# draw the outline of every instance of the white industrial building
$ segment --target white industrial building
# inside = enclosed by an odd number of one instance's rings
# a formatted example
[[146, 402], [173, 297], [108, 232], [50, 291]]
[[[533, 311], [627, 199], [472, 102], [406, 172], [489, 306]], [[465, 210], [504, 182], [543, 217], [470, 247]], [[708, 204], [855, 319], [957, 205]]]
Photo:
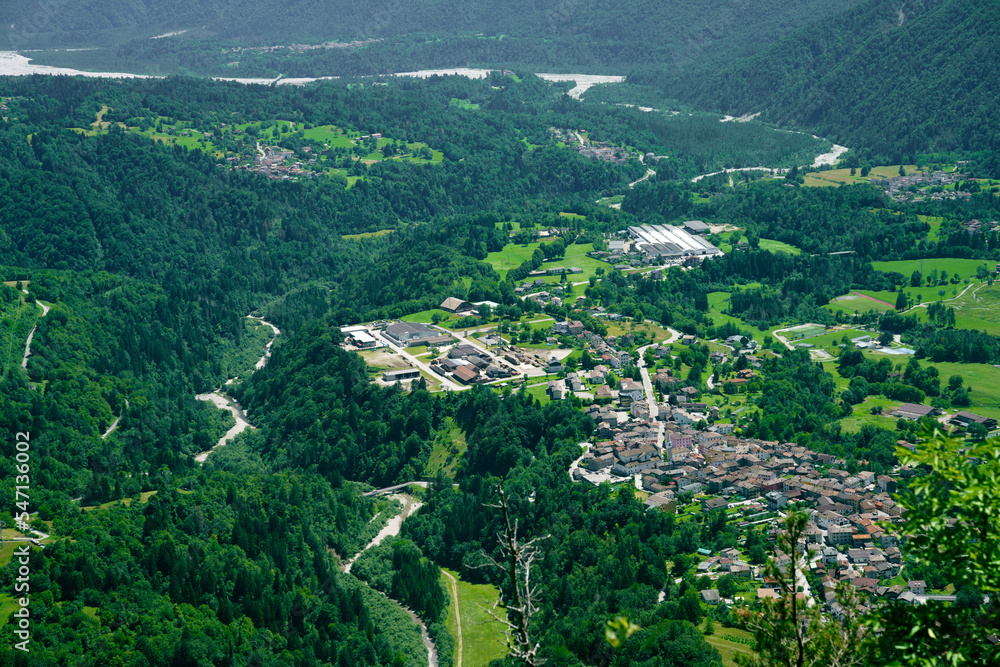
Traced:
[[652, 258], [667, 259], [682, 259], [688, 257], [708, 257], [719, 256], [723, 254], [717, 247], [700, 237], [690, 234], [682, 228], [664, 225], [643, 225], [629, 227], [628, 232], [635, 241], [634, 247]]

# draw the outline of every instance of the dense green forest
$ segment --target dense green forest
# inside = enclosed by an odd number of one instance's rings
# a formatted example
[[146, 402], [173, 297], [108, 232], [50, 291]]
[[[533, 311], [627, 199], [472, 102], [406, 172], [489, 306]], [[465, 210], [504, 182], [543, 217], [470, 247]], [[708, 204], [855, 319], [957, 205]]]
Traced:
[[[992, 181], [962, 181], [967, 196], [902, 204], [873, 183], [806, 188], [796, 167], [774, 179], [757, 172], [692, 181], [703, 172], [732, 166], [807, 165], [828, 143], [754, 123], [726, 123], [706, 114], [672, 116], [622, 106], [606, 93], [582, 102], [525, 71], [514, 76], [336, 81], [300, 87], [266, 87], [180, 78], [108, 82], [39, 77], [1, 79], [0, 180], [0, 313], [8, 353], [0, 386], [0, 418], [7, 433], [31, 433], [31, 512], [51, 538], [31, 556], [35, 653], [29, 662], [10, 649], [13, 627], [1, 629], [0, 664], [247, 665], [423, 665], [426, 657], [417, 628], [387, 595], [410, 606], [429, 627], [446, 665], [451, 663], [447, 592], [438, 584], [441, 565], [510, 596], [511, 583], [485, 556], [500, 557], [497, 487], [502, 482], [524, 536], [539, 537], [539, 611], [531, 625], [542, 655], [555, 665], [720, 665], [723, 659], [697, 626], [704, 618], [693, 552], [736, 547], [739, 534], [724, 510], [685, 516], [646, 509], [631, 485], [594, 487], [572, 481], [566, 470], [596, 433], [578, 398], [544, 402], [524, 384], [432, 393], [423, 379], [408, 387], [373, 384], [367, 360], [341, 347], [342, 326], [432, 311], [447, 297], [494, 302], [499, 327], [520, 327], [525, 314], [581, 321], [633, 354], [619, 375], [638, 379], [637, 348], [649, 340], [632, 325], [656, 324], [704, 339], [759, 337], [761, 350], [743, 398], [746, 414], [731, 419], [744, 437], [795, 443], [842, 458], [845, 468], [884, 474], [898, 465], [897, 440], [917, 441], [913, 425], [842, 427], [868, 397], [968, 406], [969, 391], [933, 364], [1000, 364], [1000, 343], [993, 333], [957, 326], [954, 309], [935, 301], [917, 313], [889, 308], [852, 316], [831, 309], [831, 300], [856, 289], [905, 296], [903, 289], [958, 287], [964, 278], [875, 269], [873, 261], [973, 258], [983, 284], [1000, 254], [998, 231], [970, 229], [969, 220], [1000, 220], [1000, 198]], [[677, 223], [705, 219], [726, 254], [696, 266], [634, 269], [608, 264], [575, 286], [576, 304], [522, 300], [514, 289], [546, 260], [606, 247], [630, 225]], [[826, 365], [779, 344], [770, 330], [793, 323], [850, 323], [913, 346], [914, 358], [879, 362], [847, 344]], [[228, 164], [227, 152], [256, 151], [257, 140], [339, 161], [351, 172], [276, 179]], [[365, 553], [350, 575], [339, 570], [377, 534], [399, 507], [364, 491], [422, 479], [429, 485], [399, 537]], [[435, 159], [370, 159], [306, 139], [317, 126], [339, 127], [338, 137], [381, 133], [393, 146], [423, 143]], [[235, 418], [194, 396], [225, 387], [254, 426], [199, 465], [193, 457], [213, 447]], [[696, 395], [722, 396], [702, 380], [712, 348], [700, 341], [665, 359]], [[631, 153], [622, 163], [588, 159], [557, 138], [550, 127], [580, 131]], [[619, 650], [604, 639], [604, 623], [621, 614], [642, 628]], [[0, 460], [0, 496], [16, 494], [15, 442], [7, 437]], [[462, 442], [451, 476], [431, 474], [435, 446]], [[247, 314], [261, 315], [282, 329], [265, 366], [250, 374], [272, 333]], [[181, 123], [201, 136], [184, 146], [155, 128]], [[712, 368], [720, 377], [751, 368], [743, 355]], [[746, 545], [759, 565], [767, 556], [763, 534], [754, 533]], [[490, 258], [512, 247], [522, 257], [504, 272]], [[0, 568], [4, 596], [18, 574], [13, 559]], [[572, 340], [573, 361], [590, 370], [597, 363]], [[29, 328], [37, 325], [26, 370], [18, 364]], [[543, 350], [548, 326], [522, 332]], [[590, 316], [597, 306], [622, 317], [614, 322]], [[712, 621], [735, 623], [725, 610], [712, 610]], [[656, 175], [630, 187], [650, 167]], [[0, 512], [9, 530], [13, 511]]]
[[769, 121], [787, 126], [812, 128], [823, 136], [857, 150], [857, 155], [870, 155], [879, 163], [929, 151], [998, 149], [996, 107], [989, 103], [1000, 85], [996, 70], [984, 64], [997, 61], [1000, 41], [1000, 14], [991, 0], [868, 0], [835, 16], [824, 18], [747, 58], [726, 63], [694, 63], [678, 69], [639, 72], [629, 80], [639, 84], [651, 84], [684, 101], [736, 115], [759, 112]]
[[[106, 49], [82, 56], [105, 67], [159, 68], [161, 72], [186, 71], [200, 74], [254, 76], [269, 70], [296, 76], [371, 74], [471, 64], [541, 67], [564, 70], [575, 67], [616, 71], [650, 62], [680, 62], [723, 52], [749, 53], [822, 16], [839, 11], [845, 3], [827, 0], [792, 3], [781, 0], [757, 2], [752, 13], [737, 0], [714, 0], [710, 4], [679, 0], [664, 3], [645, 0], [615, 7], [591, 0], [567, 4], [556, 0], [507, 2], [439, 0], [409, 4], [382, 0], [362, 6], [348, 2], [301, 2], [292, 7], [272, 0], [239, 0], [235, 2], [115, 2], [110, 3], [83, 2], [52, 11], [42, 2], [18, 1], [0, 9], [0, 21], [15, 48], [100, 46]], [[351, 42], [355, 40], [377, 40], [357, 47], [303, 50], [285, 48], [256, 52], [243, 47], [286, 47], [296, 43]], [[148, 39], [156, 35], [189, 30], [175, 37]], [[224, 67], [237, 60], [240, 66]]]

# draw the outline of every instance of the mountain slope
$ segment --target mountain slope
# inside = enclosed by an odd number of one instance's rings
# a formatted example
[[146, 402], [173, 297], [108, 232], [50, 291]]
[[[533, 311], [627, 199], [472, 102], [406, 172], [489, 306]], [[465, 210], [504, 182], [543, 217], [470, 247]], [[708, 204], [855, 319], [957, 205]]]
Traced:
[[[0, 22], [14, 48], [114, 45], [171, 31], [190, 30], [185, 36], [255, 45], [390, 38], [416, 34], [433, 36], [425, 48], [432, 48], [439, 38], [464, 37], [460, 56], [480, 63], [496, 57], [509, 62], [525, 49], [538, 64], [587, 63], [587, 50], [594, 50], [599, 64], [682, 62], [714, 53], [748, 54], [823, 16], [830, 15], [859, 0], [757, 0], [751, 8], [745, 0], [640, 0], [615, 6], [598, 0], [433, 0], [405, 3], [395, 0], [374, 0], [364, 4], [343, 0], [208, 0], [200, 3], [193, 0], [89, 0], [60, 7], [58, 13], [46, 9], [44, 2], [31, 0], [0, 8]], [[534, 53], [542, 42], [549, 44], [542, 55]]]
[[749, 58], [723, 68], [693, 67], [678, 74], [661, 72], [636, 75], [635, 82], [656, 85], [683, 100], [735, 114], [763, 111], [766, 119], [779, 124], [807, 126], [845, 146], [868, 146], [874, 153], [893, 158], [919, 151], [998, 148], [996, 95], [1000, 87], [1000, 74], [993, 65], [1000, 60], [1000, 5], [990, 0], [872, 0], [800, 31]]

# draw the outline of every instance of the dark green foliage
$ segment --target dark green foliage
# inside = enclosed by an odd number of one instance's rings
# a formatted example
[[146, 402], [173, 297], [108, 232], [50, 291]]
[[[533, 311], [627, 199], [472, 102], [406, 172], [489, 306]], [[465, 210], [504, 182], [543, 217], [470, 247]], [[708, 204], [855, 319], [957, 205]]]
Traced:
[[[38, 619], [31, 652], [70, 663], [88, 659], [96, 664], [185, 664], [191, 654], [216, 665], [275, 664], [280, 655], [304, 666], [319, 661], [363, 665], [387, 664], [403, 646], [390, 644], [379, 624], [388, 621], [388, 613], [362, 601], [360, 592], [341, 577], [330, 552], [348, 554], [359, 548], [354, 536], [372, 516], [372, 504], [349, 485], [336, 490], [314, 475], [242, 477], [219, 473], [197, 479], [191, 494], [164, 485], [146, 502], [85, 514], [74, 508], [62, 511], [54, 520], [61, 531], [72, 532], [75, 539], [58, 541], [32, 553], [32, 615]], [[11, 587], [17, 562], [0, 573], [6, 587]], [[79, 612], [83, 605], [99, 608], [100, 623]], [[412, 651], [421, 652], [418, 633]], [[11, 650], [7, 636], [3, 651]]]
[[[793, 29], [842, 9], [843, 3], [830, 0], [807, 0], [793, 5], [777, 0], [760, 0], [751, 15], [735, 0], [714, 0], [710, 4], [676, 0], [665, 3], [643, 0], [618, 8], [593, 0], [584, 0], [570, 8], [556, 0], [502, 2], [441, 0], [413, 5], [377, 0], [363, 7], [343, 0], [301, 2], [291, 10], [275, 0], [241, 0], [224, 6], [213, 3], [129, 3], [117, 0], [106, 7], [91, 0], [38, 20], [34, 3], [16, 4], [0, 14], [3, 26], [16, 25], [10, 34], [17, 48], [57, 41], [58, 45], [110, 45], [104, 53], [82, 53], [89, 66], [121, 67], [155, 64], [160, 72], [183, 70], [233, 77], [234, 69], [223, 65], [238, 60], [237, 76], [251, 76], [280, 71], [288, 75], [371, 74], [434, 67], [453, 67], [461, 63], [554, 68], [583, 67], [589, 71], [628, 68], [643, 64], [683, 62], [721, 52], [748, 53], [789, 33]], [[285, 48], [260, 52], [220, 50], [219, 39], [231, 47], [330, 41], [333, 36], [341, 41], [374, 38], [383, 40], [360, 47], [295, 51]], [[164, 39], [147, 39], [178, 26], [198, 26], [188, 34]]]
[[622, 667], [636, 665], [643, 667], [714, 667], [722, 663], [716, 650], [707, 644], [701, 632], [690, 623], [676, 620], [666, 620], [652, 627], [643, 629], [627, 642], [620, 651], [615, 654], [612, 665]]
[[312, 467], [330, 480], [353, 479], [384, 485], [418, 479], [431, 449], [431, 435], [440, 425], [441, 414], [438, 402], [422, 389], [406, 394], [397, 386], [385, 389], [369, 383], [367, 368], [362, 358], [338, 348], [341, 332], [318, 320], [305, 325], [294, 338], [277, 348], [268, 364], [250, 378], [247, 384], [235, 391], [263, 433], [256, 445], [263, 456], [282, 465], [305, 469]]
[[649, 73], [629, 79], [636, 84], [653, 84], [686, 101], [738, 115], [765, 110], [765, 118], [773, 122], [812, 127], [821, 134], [876, 158], [876, 163], [899, 163], [899, 158], [928, 150], [998, 150], [997, 110], [987, 102], [998, 88], [997, 71], [983, 71], [967, 64], [996, 62], [1000, 31], [999, 16], [991, 0], [920, 0], [902, 5], [894, 0], [869, 0], [799, 31], [750, 58], [721, 66], [717, 62], [697, 64], [679, 72]]

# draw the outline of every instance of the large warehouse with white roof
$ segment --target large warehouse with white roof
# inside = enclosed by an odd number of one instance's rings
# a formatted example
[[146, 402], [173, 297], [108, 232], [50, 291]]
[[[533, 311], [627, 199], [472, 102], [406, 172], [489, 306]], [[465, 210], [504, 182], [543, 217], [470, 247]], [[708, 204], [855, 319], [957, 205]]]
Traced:
[[664, 259], [680, 259], [693, 256], [704, 257], [719, 256], [723, 254], [717, 247], [700, 237], [692, 235], [682, 228], [664, 225], [643, 225], [629, 227], [628, 232], [635, 241], [635, 247], [650, 257]]

